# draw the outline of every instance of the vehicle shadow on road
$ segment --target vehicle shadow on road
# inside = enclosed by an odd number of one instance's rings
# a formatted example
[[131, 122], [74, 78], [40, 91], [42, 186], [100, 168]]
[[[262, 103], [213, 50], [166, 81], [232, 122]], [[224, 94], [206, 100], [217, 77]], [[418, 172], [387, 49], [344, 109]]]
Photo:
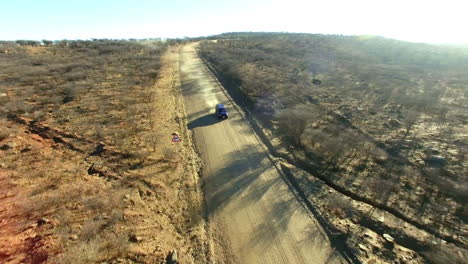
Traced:
[[203, 116], [199, 117], [194, 120], [190, 121], [187, 125], [189, 130], [190, 129], [193, 129], [199, 127], [203, 127], [212, 125], [217, 123], [221, 121], [215, 115], [210, 113]]

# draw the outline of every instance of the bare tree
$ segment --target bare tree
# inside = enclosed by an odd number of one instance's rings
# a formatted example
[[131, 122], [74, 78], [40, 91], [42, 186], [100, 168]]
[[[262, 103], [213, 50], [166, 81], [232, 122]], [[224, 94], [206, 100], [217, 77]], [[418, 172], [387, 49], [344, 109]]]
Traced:
[[315, 114], [312, 110], [305, 105], [300, 105], [292, 109], [286, 109], [281, 112], [277, 115], [277, 118], [280, 123], [283, 134], [290, 138], [295, 145], [300, 145], [302, 136], [305, 129], [309, 122], [314, 120]]

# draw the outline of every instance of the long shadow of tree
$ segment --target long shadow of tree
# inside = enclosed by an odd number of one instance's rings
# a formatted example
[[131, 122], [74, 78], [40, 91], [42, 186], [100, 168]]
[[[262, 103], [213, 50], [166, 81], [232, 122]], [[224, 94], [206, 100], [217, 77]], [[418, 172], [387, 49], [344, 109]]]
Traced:
[[[231, 153], [228, 158], [231, 162], [223, 168], [215, 172], [211, 175], [207, 175], [207, 192], [206, 199], [208, 207], [208, 213], [212, 214], [221, 209], [233, 199], [237, 198], [242, 193], [250, 188], [254, 181], [256, 181], [264, 171], [269, 168], [261, 165], [267, 157], [264, 152], [259, 152], [258, 148], [252, 144], [242, 149]], [[251, 190], [243, 197], [244, 201], [251, 199], [257, 199], [261, 198], [262, 194], [269, 189], [269, 184], [265, 183], [261, 188], [255, 190], [256, 194], [255, 196], [251, 194]]]
[[[256, 248], [258, 252], [264, 252], [269, 249], [276, 247], [275, 243], [279, 240], [286, 240], [292, 249], [298, 252], [305, 247], [327, 250], [329, 241], [326, 234], [317, 226], [305, 227], [302, 240], [298, 241], [288, 233], [293, 216], [299, 210], [303, 210], [302, 206], [296, 201], [297, 197], [291, 194], [289, 187], [283, 183], [283, 179], [273, 175], [277, 173], [273, 165], [261, 148], [255, 145], [248, 145], [240, 150], [230, 153], [228, 159], [228, 165], [207, 175], [205, 192], [207, 208], [205, 217], [209, 218], [224, 210], [231, 212], [253, 206], [258, 210], [258, 216], [267, 221], [254, 226], [249, 240], [243, 248]], [[333, 249], [322, 255], [326, 264], [332, 262], [342, 255], [340, 251]], [[268, 206], [263, 206], [265, 199], [269, 199]], [[273, 195], [265, 196], [269, 192], [273, 192]]]

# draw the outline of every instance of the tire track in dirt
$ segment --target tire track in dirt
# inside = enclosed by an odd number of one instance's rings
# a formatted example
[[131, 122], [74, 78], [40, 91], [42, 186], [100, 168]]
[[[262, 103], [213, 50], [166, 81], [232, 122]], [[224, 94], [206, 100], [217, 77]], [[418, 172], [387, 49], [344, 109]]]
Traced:
[[[213, 230], [217, 230], [222, 239], [215, 247], [221, 256], [218, 263], [347, 263], [340, 253], [335, 250], [316, 219], [298, 200], [269, 156], [256, 135], [243, 116], [226, 96], [219, 84], [207, 70], [195, 51], [197, 43], [183, 47], [181, 54], [181, 85], [188, 117], [188, 128], [193, 131], [195, 143], [204, 163], [203, 174], [205, 185], [205, 198], [207, 206], [207, 217]], [[231, 113], [229, 120], [219, 121], [214, 117], [212, 109], [217, 102], [226, 104]]]

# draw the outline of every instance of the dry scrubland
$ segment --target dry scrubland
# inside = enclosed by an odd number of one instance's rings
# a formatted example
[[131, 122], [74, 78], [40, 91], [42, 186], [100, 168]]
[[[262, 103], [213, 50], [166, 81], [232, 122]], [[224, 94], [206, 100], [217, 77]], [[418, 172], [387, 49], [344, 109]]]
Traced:
[[[38, 46], [36, 42], [0, 43], [0, 203], [0, 262], [5, 263], [145, 263], [166, 263], [171, 250], [176, 250], [180, 262], [207, 263], [207, 258], [203, 221], [200, 221], [202, 201], [196, 176], [198, 162], [192, 152], [186, 129], [183, 107], [179, 93], [177, 49], [157, 41], [138, 42], [132, 41], [95, 40], [48, 42]], [[171, 134], [177, 130], [185, 141], [177, 145], [170, 142]]]
[[376, 38], [291, 34], [222, 34], [217, 41], [205, 41], [200, 47], [200, 53], [214, 68], [237, 102], [247, 108], [261, 123], [273, 154], [296, 166], [291, 167], [292, 179], [304, 195], [331, 224], [336, 232], [347, 240], [347, 244], [364, 263], [464, 263], [467, 257], [468, 237], [468, 182], [468, 85], [468, 51], [451, 47], [441, 47]]

